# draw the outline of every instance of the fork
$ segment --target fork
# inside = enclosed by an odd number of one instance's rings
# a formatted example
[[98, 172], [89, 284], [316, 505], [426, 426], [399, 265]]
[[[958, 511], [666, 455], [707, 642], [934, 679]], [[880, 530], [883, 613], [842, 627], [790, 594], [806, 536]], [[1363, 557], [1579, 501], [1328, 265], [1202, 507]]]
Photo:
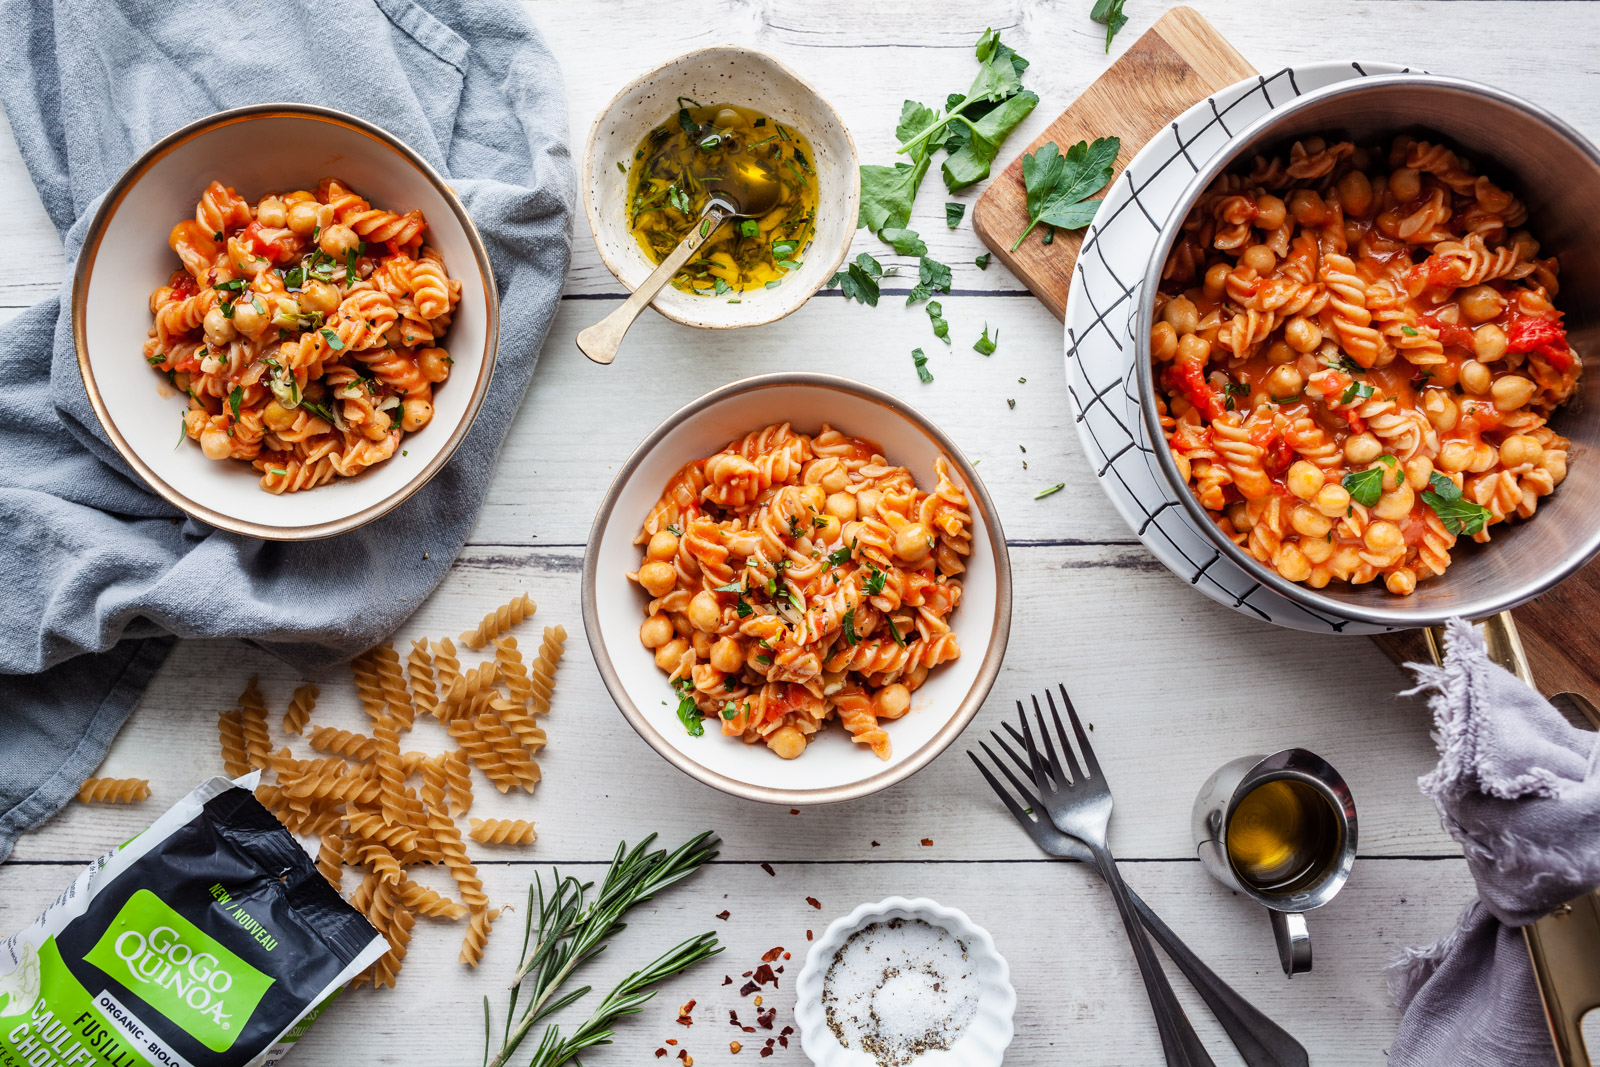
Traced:
[[[1309, 1056], [1301, 1044], [1224, 982], [1129, 888], [1128, 896], [1147, 930], [1186, 976], [1227, 1033], [1248, 1067], [1309, 1067]], [[966, 753], [1013, 816], [1041, 849], [1050, 855], [1094, 865], [1094, 857], [1083, 842], [1058, 830], [1048, 819], [1032, 813], [1043, 810], [1043, 804], [984, 742], [979, 745], [1010, 783], [1022, 801], [1015, 799], [973, 752]], [[1032, 775], [1031, 766], [996, 733], [990, 736], [1025, 775]], [[1015, 728], [1006, 722], [1005, 728], [1021, 746], [1025, 745]]]

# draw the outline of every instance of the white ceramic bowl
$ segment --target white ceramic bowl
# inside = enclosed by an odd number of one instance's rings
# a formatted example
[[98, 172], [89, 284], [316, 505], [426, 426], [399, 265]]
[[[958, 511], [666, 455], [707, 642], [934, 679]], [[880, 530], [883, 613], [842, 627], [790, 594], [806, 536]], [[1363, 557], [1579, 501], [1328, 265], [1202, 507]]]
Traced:
[[[925, 766], [958, 736], [985, 699], [997, 675], [1009, 633], [1011, 609], [1010, 562], [994, 505], [970, 463], [940, 430], [891, 395], [850, 380], [821, 374], [787, 373], [736, 381], [704, 396], [667, 418], [627, 459], [599, 509], [588, 540], [583, 579], [583, 613], [590, 647], [608, 690], [630, 724], [664, 758], [703, 783], [744, 798], [784, 805], [828, 803], [859, 798], [900, 781]], [[934, 460], [944, 455], [969, 496], [974, 519], [961, 603], [948, 619], [962, 649], [961, 657], [934, 670], [913, 696], [911, 712], [886, 726], [892, 741], [892, 758], [883, 762], [832, 723], [795, 760], [781, 760], [763, 745], [747, 745], [709, 729], [700, 737], [689, 736], [675, 714], [676, 696], [638, 636], [649, 597], [624, 575], [638, 568], [642, 550], [632, 542], [670, 477], [689, 460], [709, 456], [754, 429], [787, 420], [800, 432], [817, 433], [823, 422], [880, 444], [888, 461], [908, 467], [924, 489], [935, 485]]]
[[814, 237], [799, 255], [804, 264], [773, 288], [745, 291], [731, 304], [726, 297], [696, 296], [666, 285], [651, 304], [669, 319], [694, 327], [722, 329], [759, 325], [780, 319], [797, 309], [828, 281], [843, 260], [856, 232], [859, 203], [858, 162], [854, 143], [838, 114], [819, 93], [784, 65], [762, 53], [730, 44], [684, 54], [635, 79], [602, 109], [592, 125], [585, 151], [581, 185], [586, 213], [602, 260], [629, 291], [635, 290], [654, 268], [627, 225], [628, 175], [618, 170], [617, 163], [631, 164], [638, 145], [652, 129], [675, 116], [680, 96], [708, 105], [730, 104], [755, 109], [800, 132], [812, 146], [819, 193]]
[[[137, 160], [107, 194], [89, 229], [74, 277], [73, 318], [79, 364], [87, 394], [115, 447], [152, 489], [184, 512], [222, 529], [271, 540], [305, 540], [337, 534], [371, 521], [398, 505], [438, 472], [467, 432], [491, 380], [499, 321], [496, 292], [487, 253], [465, 209], [437, 172], [409, 147], [371, 123], [325, 108], [276, 102], [222, 112], [182, 128], [158, 143]], [[421, 431], [404, 436], [404, 451], [358, 475], [307, 491], [277, 496], [259, 488], [259, 473], [246, 463], [209, 461], [192, 441], [174, 448], [186, 399], [145, 363], [140, 352], [152, 322], [148, 298], [179, 264], [166, 239], [173, 224], [194, 216], [196, 202], [210, 181], [218, 179], [252, 201], [269, 192], [313, 187], [324, 177], [337, 176], [376, 205], [400, 212], [420, 208], [427, 220], [426, 242], [439, 249], [451, 277], [463, 283], [461, 300], [444, 343], [454, 361], [451, 377], [435, 391], [433, 420]]]
[[992, 937], [960, 910], [946, 907], [926, 898], [891, 897], [875, 904], [863, 904], [846, 916], [834, 920], [810, 948], [796, 983], [795, 1017], [805, 1053], [819, 1067], [876, 1067], [876, 1062], [866, 1051], [844, 1048], [827, 1025], [826, 1010], [822, 1002], [826, 974], [836, 954], [852, 934], [870, 924], [898, 918], [919, 919], [948, 931], [966, 946], [968, 958], [977, 971], [980, 988], [977, 1011], [958, 1041], [947, 1050], [932, 1050], [916, 1058], [916, 1067], [998, 1067], [1012, 1039], [1016, 994], [1009, 980], [1009, 965], [996, 949]]

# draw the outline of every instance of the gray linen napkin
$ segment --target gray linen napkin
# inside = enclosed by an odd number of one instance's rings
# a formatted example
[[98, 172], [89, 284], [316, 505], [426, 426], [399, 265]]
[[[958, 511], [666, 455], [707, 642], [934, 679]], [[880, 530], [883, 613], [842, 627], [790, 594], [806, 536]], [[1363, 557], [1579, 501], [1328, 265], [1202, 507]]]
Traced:
[[[0, 0], [0, 98], [34, 182], [67, 250], [67, 280], [60, 296], [30, 309], [0, 330], [0, 763], [0, 860], [9, 854], [17, 834], [54, 814], [100, 761], [110, 740], [179, 636], [251, 639], [306, 671], [344, 659], [390, 633], [440, 581], [474, 523], [502, 440], [525, 392], [557, 303], [567, 264], [574, 188], [560, 70], [514, 0], [284, 0], [237, 4], [198, 0]], [[148, 491], [114, 451], [91, 410], [76, 365], [69, 318], [71, 268], [98, 200], [136, 155], [172, 130], [220, 109], [262, 101], [301, 101], [336, 107], [372, 121], [405, 140], [452, 181], [486, 241], [498, 282], [501, 316], [499, 357], [491, 389], [476, 423], [450, 464], [402, 507], [358, 531], [316, 543], [274, 544], [238, 537], [189, 521]], [[307, 184], [324, 177], [308, 159]], [[195, 707], [197, 725], [215, 709]]]
[[1499, 1067], [1556, 1063], [1523, 938], [1518, 928], [1600, 885], [1600, 747], [1595, 733], [1575, 728], [1541, 696], [1489, 660], [1480, 634], [1459, 618], [1448, 623], [1445, 666], [1413, 665], [1435, 717], [1441, 763], [1418, 783], [1435, 800], [1448, 831], [1461, 845], [1480, 892], [1452, 932], [1431, 946], [1406, 950], [1390, 967], [1390, 989], [1404, 1013], [1389, 1056], [1390, 1067]]

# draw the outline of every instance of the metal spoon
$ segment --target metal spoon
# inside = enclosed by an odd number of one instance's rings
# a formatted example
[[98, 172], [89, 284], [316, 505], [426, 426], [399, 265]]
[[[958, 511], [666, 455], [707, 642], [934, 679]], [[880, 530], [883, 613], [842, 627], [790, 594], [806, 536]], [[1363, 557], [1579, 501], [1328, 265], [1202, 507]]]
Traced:
[[614, 359], [623, 337], [635, 319], [691, 256], [730, 218], [751, 218], [764, 215], [777, 205], [782, 194], [782, 184], [767, 160], [745, 156], [732, 165], [726, 177], [705, 181], [711, 197], [700, 218], [675, 249], [618, 308], [601, 320], [580, 332], [576, 339], [579, 349], [593, 362], [609, 365]]

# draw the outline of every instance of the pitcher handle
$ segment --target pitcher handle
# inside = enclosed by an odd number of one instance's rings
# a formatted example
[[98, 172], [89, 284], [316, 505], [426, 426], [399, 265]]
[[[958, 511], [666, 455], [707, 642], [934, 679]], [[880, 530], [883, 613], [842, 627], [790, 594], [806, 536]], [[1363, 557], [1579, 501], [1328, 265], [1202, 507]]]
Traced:
[[1309, 972], [1312, 968], [1312, 946], [1305, 914], [1270, 910], [1269, 915], [1281, 963], [1285, 974], [1290, 977], [1297, 973]]

